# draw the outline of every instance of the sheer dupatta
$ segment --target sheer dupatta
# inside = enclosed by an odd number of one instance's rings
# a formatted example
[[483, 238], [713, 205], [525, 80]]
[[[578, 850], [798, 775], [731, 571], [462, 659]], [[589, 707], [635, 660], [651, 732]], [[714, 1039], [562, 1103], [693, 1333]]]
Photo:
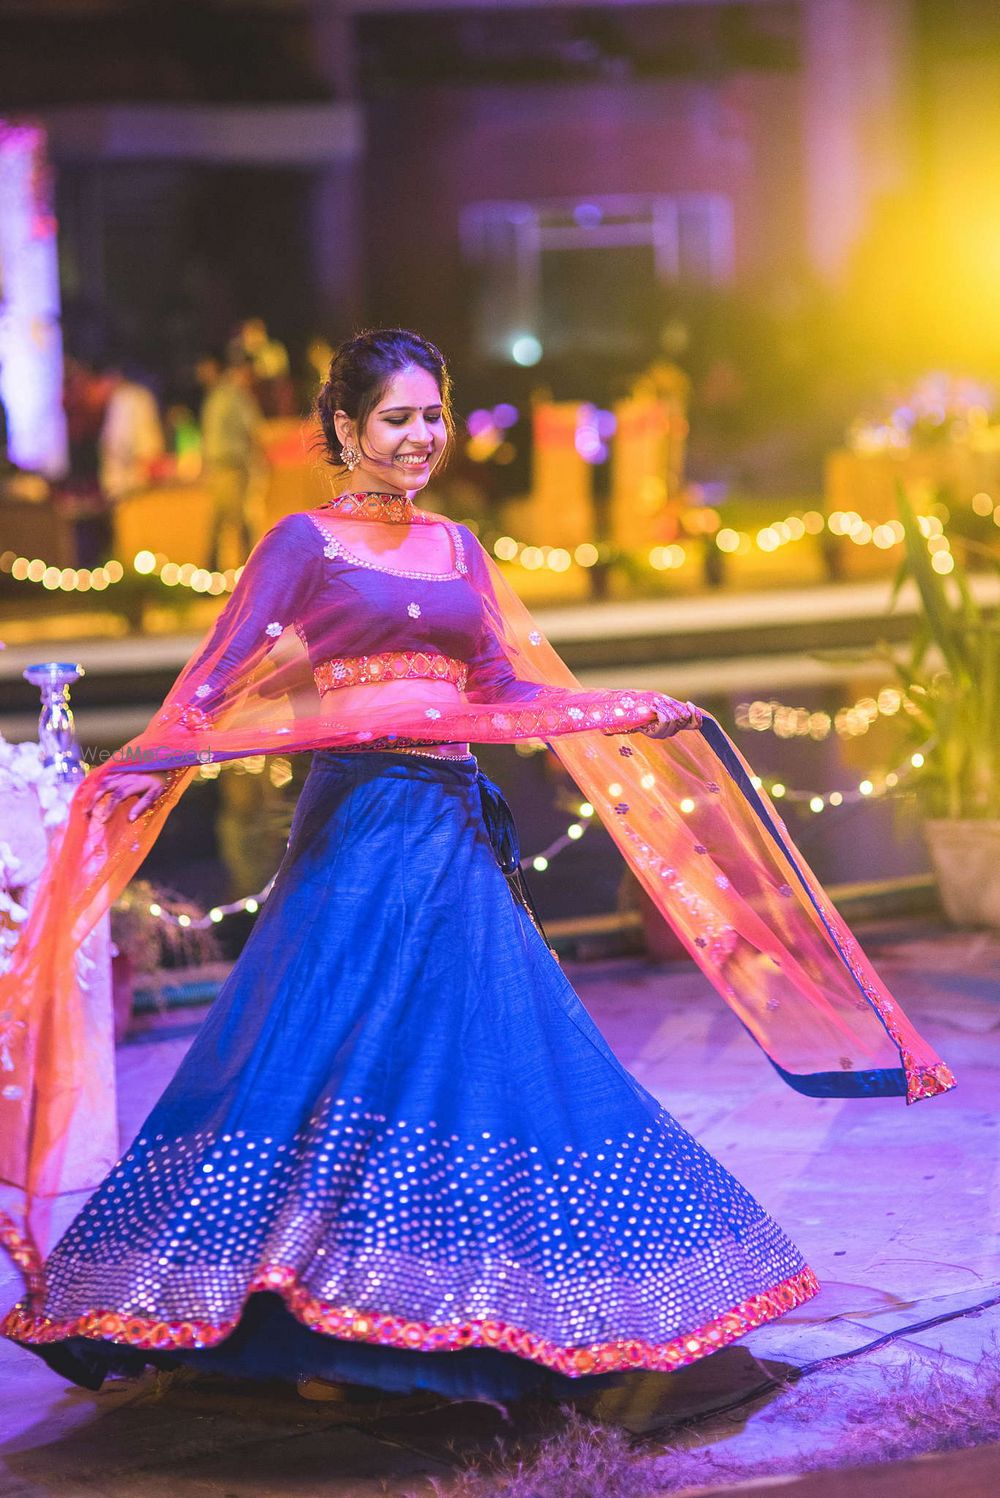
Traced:
[[[35, 1210], [33, 1235], [0, 1214], [0, 1239], [36, 1285], [41, 1269], [34, 1241], [42, 1236], [41, 1204], [58, 1189], [61, 1150], [92, 1059], [73, 971], [78, 945], [139, 867], [173, 806], [201, 764], [252, 754], [461, 742], [512, 743], [529, 738], [548, 740], [608, 828], [629, 865], [704, 972], [791, 1086], [812, 1096], [901, 1095], [911, 1102], [949, 1089], [954, 1078], [891, 998], [793, 846], [771, 803], [752, 786], [748, 767], [714, 719], [662, 742], [635, 732], [654, 717], [655, 693], [583, 690], [474, 538], [465, 530], [455, 574], [478, 595], [479, 632], [469, 656], [465, 693], [450, 702], [431, 679], [403, 708], [378, 684], [367, 687], [362, 705], [341, 706], [336, 691], [320, 698], [314, 674], [317, 663], [344, 657], [344, 642], [330, 622], [323, 563], [363, 522], [312, 511], [280, 521], [256, 547], [231, 598], [145, 731], [79, 786], [63, 839], [51, 857], [10, 969], [0, 982], [0, 1180], [23, 1189]], [[134, 823], [125, 804], [106, 816], [95, 807], [110, 778], [124, 769], [166, 771], [164, 795]], [[440, 517], [415, 511], [413, 524], [444, 525]]]

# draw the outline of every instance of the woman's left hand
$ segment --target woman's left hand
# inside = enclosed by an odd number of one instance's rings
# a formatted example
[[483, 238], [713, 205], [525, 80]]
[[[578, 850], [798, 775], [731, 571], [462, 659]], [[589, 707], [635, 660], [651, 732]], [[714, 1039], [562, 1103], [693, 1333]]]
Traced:
[[661, 695], [655, 700], [656, 719], [641, 730], [645, 735], [657, 739], [666, 739], [685, 729], [698, 729], [703, 721], [703, 713], [694, 703], [681, 701]]

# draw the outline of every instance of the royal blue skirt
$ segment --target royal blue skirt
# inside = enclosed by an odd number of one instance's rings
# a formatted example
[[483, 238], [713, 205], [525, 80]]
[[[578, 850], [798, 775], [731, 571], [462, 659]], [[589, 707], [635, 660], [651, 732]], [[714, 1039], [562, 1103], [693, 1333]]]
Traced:
[[503, 804], [468, 761], [385, 753], [316, 753], [274, 889], [189, 1053], [132, 1145], [73, 1223], [48, 1260], [45, 1307], [16, 1307], [3, 1329], [74, 1381], [96, 1388], [107, 1372], [183, 1365], [257, 1378], [317, 1376], [401, 1391], [428, 1389], [456, 1397], [511, 1398], [538, 1388], [556, 1394], [636, 1368], [671, 1370], [718, 1347], [814, 1294], [816, 1283], [797, 1251], [757, 1202], [618, 1063], [501, 870]]

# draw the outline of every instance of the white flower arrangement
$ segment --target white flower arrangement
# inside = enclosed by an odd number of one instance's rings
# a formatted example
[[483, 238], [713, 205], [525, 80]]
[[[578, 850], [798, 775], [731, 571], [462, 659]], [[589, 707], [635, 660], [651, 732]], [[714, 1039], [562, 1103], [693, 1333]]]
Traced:
[[1, 818], [9, 836], [0, 842], [0, 974], [10, 968], [13, 952], [29, 913], [24, 894], [37, 874], [37, 847], [65, 822], [76, 783], [62, 779], [54, 766], [44, 765], [40, 745], [32, 742], [11, 744], [0, 733], [0, 810], [9, 802], [12, 815]]

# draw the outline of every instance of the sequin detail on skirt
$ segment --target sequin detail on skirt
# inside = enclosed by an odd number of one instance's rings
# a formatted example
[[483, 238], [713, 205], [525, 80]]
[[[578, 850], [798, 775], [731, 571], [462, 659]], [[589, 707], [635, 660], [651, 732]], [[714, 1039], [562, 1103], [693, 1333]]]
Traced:
[[[486, 1394], [517, 1381], [508, 1363], [553, 1377], [634, 1367], [669, 1368], [703, 1355], [815, 1293], [815, 1282], [798, 1251], [760, 1204], [622, 1067], [508, 887], [484, 818], [475, 760], [319, 752], [297, 806], [288, 852], [250, 940], [170, 1085], [137, 1139], [78, 1215], [46, 1263], [45, 1298], [11, 1312], [2, 1329], [73, 1375], [74, 1358], [92, 1383], [146, 1347], [197, 1363], [216, 1354], [260, 1377], [276, 1364], [274, 1341], [254, 1330], [256, 1311], [274, 1304], [289, 1323], [287, 1366], [336, 1364], [339, 1376], [405, 1384], [420, 1358], [419, 1385]], [[462, 1348], [477, 1365], [426, 1356]], [[491, 1353], [514, 1353], [500, 1370]]]

